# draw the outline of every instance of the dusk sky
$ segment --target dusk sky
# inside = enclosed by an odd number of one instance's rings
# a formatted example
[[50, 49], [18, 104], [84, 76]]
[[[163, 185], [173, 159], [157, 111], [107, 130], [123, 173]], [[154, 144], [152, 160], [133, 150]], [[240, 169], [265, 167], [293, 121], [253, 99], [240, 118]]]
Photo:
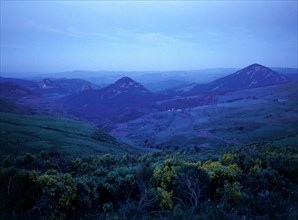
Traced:
[[172, 1], [129, 1], [125, 2], [115, 1], [110, 2], [82, 1], [1, 1], [1, 72], [20, 72], [36, 71], [45, 72], [79, 70], [189, 70], [209, 68], [228, 67], [241, 68], [253, 63], [258, 63], [271, 67], [297, 67], [297, 1], [244, 1], [240, 2], [232, 1], [197, 1], [184, 2]]

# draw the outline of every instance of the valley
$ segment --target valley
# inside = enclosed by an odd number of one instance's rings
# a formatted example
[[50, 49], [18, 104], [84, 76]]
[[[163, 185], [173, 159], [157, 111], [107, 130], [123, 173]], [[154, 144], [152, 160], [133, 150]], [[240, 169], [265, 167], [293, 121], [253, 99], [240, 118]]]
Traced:
[[36, 81], [8, 78], [1, 78], [0, 89], [3, 102], [1, 107], [5, 112], [40, 115], [52, 115], [56, 117], [64, 117], [88, 123], [101, 129], [134, 148], [147, 148], [155, 150], [187, 151], [200, 148], [221, 148], [229, 146], [242, 145], [257, 143], [271, 143], [284, 146], [291, 145], [297, 145], [298, 103], [298, 87], [297, 81], [293, 81], [267, 67], [258, 64], [254, 64], [206, 84], [192, 84], [188, 86], [156, 93], [151, 92], [139, 83], [128, 77], [124, 77], [105, 87], [100, 87], [82, 79], [47, 79]]

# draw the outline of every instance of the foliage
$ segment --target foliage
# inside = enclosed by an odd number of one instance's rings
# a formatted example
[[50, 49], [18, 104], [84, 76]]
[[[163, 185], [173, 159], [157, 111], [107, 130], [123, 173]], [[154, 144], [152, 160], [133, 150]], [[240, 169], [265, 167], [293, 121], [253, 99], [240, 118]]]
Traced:
[[169, 189], [171, 188], [172, 180], [176, 175], [176, 171], [172, 160], [166, 159], [163, 165], [159, 168], [160, 167], [155, 168], [154, 173], [153, 171], [153, 176], [158, 183], [157, 189], [160, 194], [160, 206], [163, 207], [171, 208], [173, 207], [173, 203], [172, 199], [173, 191]]
[[[37, 154], [25, 153], [16, 157], [8, 154], [2, 157], [0, 169], [0, 213], [0, 217], [6, 218], [15, 217], [22, 218], [63, 219], [77, 218], [98, 219], [149, 219], [153, 218], [164, 219], [242, 219], [268, 218], [279, 219], [285, 218], [294, 219], [297, 214], [297, 174], [296, 176], [298, 152], [296, 148], [281, 148], [266, 146], [251, 146], [247, 147], [225, 149], [217, 151], [218, 156], [208, 160], [209, 152], [202, 150], [191, 155], [173, 153], [157, 152], [139, 156], [130, 154], [118, 155], [107, 154], [90, 156], [84, 156], [77, 158], [53, 152], [41, 152]], [[208, 158], [201, 161], [197, 158]]]

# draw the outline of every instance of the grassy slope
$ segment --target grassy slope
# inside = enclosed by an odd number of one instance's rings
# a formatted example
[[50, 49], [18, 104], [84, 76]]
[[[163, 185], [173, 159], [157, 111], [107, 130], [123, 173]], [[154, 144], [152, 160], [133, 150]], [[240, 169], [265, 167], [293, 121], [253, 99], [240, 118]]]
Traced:
[[95, 127], [80, 122], [59, 117], [48, 116], [24, 115], [13, 114], [0, 112], [0, 153], [3, 154], [8, 153], [31, 152], [38, 152], [42, 150], [49, 151], [57, 151], [63, 153], [75, 155], [78, 154], [82, 155], [102, 153], [106, 152], [113, 153], [118, 153], [133, 152], [136, 150], [118, 143], [113, 143], [113, 138], [108, 135], [102, 133], [104, 136], [105, 141], [101, 141], [100, 137], [95, 139], [94, 135], [96, 131]]

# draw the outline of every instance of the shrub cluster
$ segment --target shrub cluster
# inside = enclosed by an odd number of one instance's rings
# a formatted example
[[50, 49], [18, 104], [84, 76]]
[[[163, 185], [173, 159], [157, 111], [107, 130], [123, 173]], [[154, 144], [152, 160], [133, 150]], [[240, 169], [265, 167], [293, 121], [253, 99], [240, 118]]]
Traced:
[[98, 219], [146, 219], [150, 218], [187, 219], [244, 219], [265, 218], [280, 219], [284, 218], [293, 219], [297, 217], [297, 185], [298, 152], [296, 148], [259, 147], [230, 149], [228, 153], [224, 153], [217, 159], [203, 161], [194, 159], [205, 153], [201, 151], [191, 156], [178, 153], [168, 153], [160, 152], [143, 155], [114, 155], [108, 154], [78, 158], [74, 158], [56, 153], [41, 152], [35, 155], [27, 153], [19, 156], [7, 155], [1, 159], [0, 176], [0, 209], [1, 217], [27, 217], [47, 219], [62, 219], [77, 218]]

